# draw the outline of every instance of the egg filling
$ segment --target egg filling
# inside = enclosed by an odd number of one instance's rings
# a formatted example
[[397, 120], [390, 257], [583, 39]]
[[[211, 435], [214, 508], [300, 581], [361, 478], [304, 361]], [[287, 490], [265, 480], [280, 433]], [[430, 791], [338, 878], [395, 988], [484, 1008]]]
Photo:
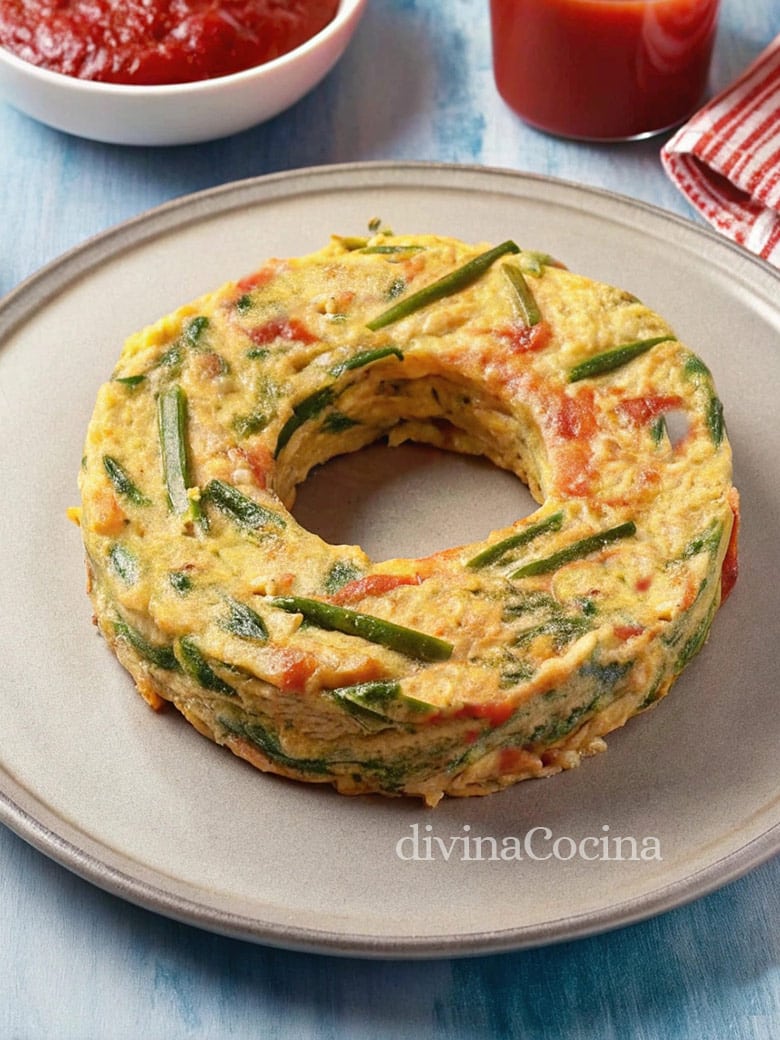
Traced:
[[[378, 234], [368, 238], [337, 238], [313, 256], [269, 260], [256, 273], [189, 304], [128, 340], [111, 379], [101, 388], [87, 437], [80, 479], [82, 529], [97, 625], [146, 700], [157, 709], [170, 702], [203, 734], [269, 773], [334, 785], [340, 792], [419, 796], [432, 806], [444, 795], [477, 795], [573, 766], [604, 747], [603, 736], [661, 699], [707, 637], [715, 611], [735, 578], [738, 505], [721, 405], [705, 362], [679, 342], [665, 321], [628, 293], [571, 273], [547, 256], [506, 243], [473, 246], [446, 237]], [[484, 540], [417, 559], [372, 560], [359, 546], [329, 544], [297, 523], [291, 512], [296, 489], [313, 466], [386, 437], [390, 446], [409, 440], [486, 457], [527, 483], [540, 508], [507, 528], [485, 531]]]

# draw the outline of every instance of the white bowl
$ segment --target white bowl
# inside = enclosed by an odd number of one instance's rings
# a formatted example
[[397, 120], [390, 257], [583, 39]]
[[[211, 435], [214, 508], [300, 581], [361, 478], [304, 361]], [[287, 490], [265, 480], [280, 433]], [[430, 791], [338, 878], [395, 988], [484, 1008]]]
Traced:
[[324, 29], [294, 50], [278, 58], [245, 71], [213, 79], [174, 85], [144, 86], [110, 84], [84, 80], [43, 69], [22, 60], [0, 46], [0, 96], [12, 106], [39, 121], [72, 134], [109, 143], [135, 145], [169, 145], [193, 143], [227, 136], [258, 124], [286, 109], [313, 88], [338, 61], [357, 27], [368, 0], [341, 0], [336, 16]]

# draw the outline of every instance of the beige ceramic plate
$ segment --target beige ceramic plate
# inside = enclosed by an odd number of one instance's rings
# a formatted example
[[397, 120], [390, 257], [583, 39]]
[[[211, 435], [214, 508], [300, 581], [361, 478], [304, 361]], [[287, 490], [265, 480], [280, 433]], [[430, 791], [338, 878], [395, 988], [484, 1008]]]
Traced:
[[[766, 859], [780, 848], [776, 648], [767, 635], [780, 613], [780, 583], [774, 578], [780, 515], [778, 389], [780, 385], [780, 280], [773, 271], [700, 228], [626, 199], [564, 183], [506, 172], [462, 167], [370, 164], [288, 173], [224, 187], [167, 205], [85, 244], [21, 286], [0, 308], [0, 436], [3, 446], [0, 593], [0, 819], [45, 853], [90, 881], [135, 903], [215, 931], [277, 945], [342, 954], [436, 956], [503, 950], [583, 935], [646, 917], [710, 891]], [[301, 253], [319, 247], [332, 231], [358, 235], [375, 215], [400, 232], [441, 232], [475, 240], [515, 240], [560, 256], [574, 269], [627, 287], [671, 320], [682, 338], [711, 364], [725, 406], [743, 501], [742, 577], [716, 621], [711, 641], [664, 703], [610, 738], [610, 751], [570, 773], [482, 799], [444, 802], [433, 812], [412, 802], [340, 797], [327, 790], [263, 776], [199, 736], [174, 715], [154, 717], [90, 624], [79, 533], [65, 521], [65, 508], [74, 502], [82, 439], [98, 385], [109, 375], [125, 335], [194, 296], [253, 269], [265, 256]], [[523, 486], [488, 466], [415, 448], [399, 455], [373, 448], [370, 454], [335, 462], [306, 483], [297, 509], [300, 519], [333, 540], [362, 542], [375, 556], [428, 552], [499, 527], [532, 506]]]

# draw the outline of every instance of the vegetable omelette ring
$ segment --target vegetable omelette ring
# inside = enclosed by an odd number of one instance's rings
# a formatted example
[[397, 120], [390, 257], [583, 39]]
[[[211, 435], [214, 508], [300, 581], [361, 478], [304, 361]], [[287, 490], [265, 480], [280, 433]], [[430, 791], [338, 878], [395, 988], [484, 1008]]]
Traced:
[[[488, 249], [437, 236], [396, 236], [379, 232], [366, 239], [339, 238], [309, 257], [269, 261], [255, 275], [202, 298], [129, 339], [111, 381], [102, 386], [89, 430], [80, 477], [89, 587], [100, 631], [154, 709], [170, 701], [203, 734], [264, 770], [301, 780], [332, 783], [340, 792], [419, 796], [432, 806], [444, 795], [476, 795], [563, 770], [605, 747], [602, 737], [659, 700], [705, 641], [715, 612], [736, 574], [737, 498], [721, 405], [706, 365], [678, 341], [667, 324], [630, 294], [571, 273], [549, 258], [506, 242]], [[331, 545], [301, 527], [290, 513], [296, 487], [313, 466], [386, 436], [392, 446], [407, 439], [486, 457], [526, 481], [540, 509], [480, 541], [423, 558], [373, 561], [357, 546]]]

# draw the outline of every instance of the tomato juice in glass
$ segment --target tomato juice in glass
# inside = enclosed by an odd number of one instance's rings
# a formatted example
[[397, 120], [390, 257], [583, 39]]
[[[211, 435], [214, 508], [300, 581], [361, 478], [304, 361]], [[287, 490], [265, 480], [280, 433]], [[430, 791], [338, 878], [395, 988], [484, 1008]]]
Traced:
[[490, 0], [495, 82], [502, 97], [527, 123], [562, 136], [595, 140], [622, 140], [647, 136], [680, 123], [695, 110], [705, 92], [720, 0]]

